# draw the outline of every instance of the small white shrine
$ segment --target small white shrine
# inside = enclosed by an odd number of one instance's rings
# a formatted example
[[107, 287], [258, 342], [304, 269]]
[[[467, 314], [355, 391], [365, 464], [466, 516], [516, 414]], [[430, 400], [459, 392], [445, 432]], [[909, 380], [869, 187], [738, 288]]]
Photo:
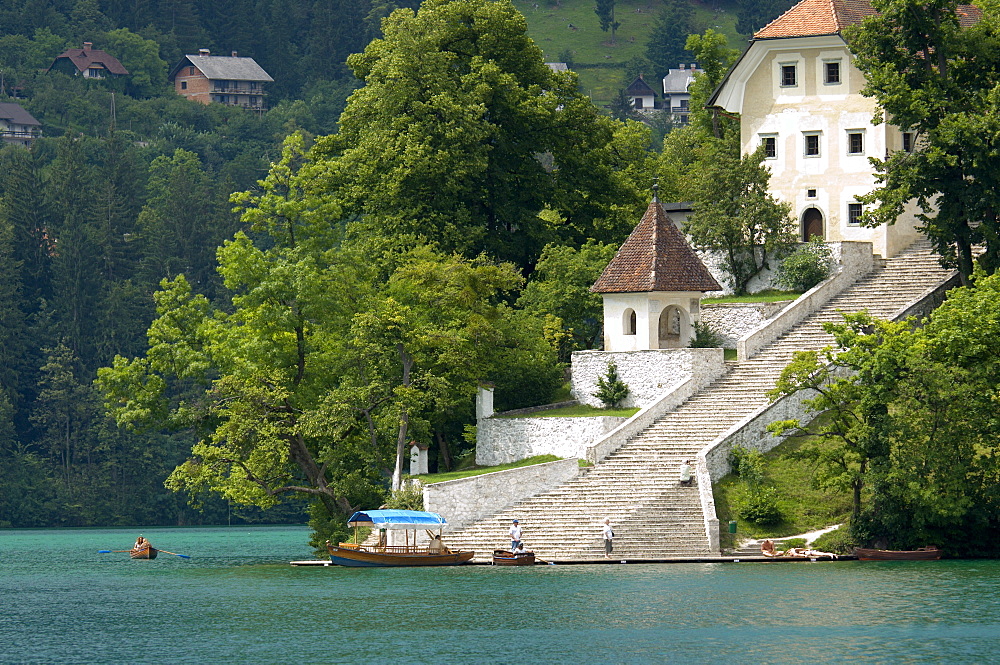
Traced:
[[604, 309], [604, 350], [614, 352], [683, 348], [688, 346], [694, 334], [693, 324], [699, 320], [699, 302], [704, 293], [722, 289], [654, 196], [643, 217], [590, 291], [602, 294]]

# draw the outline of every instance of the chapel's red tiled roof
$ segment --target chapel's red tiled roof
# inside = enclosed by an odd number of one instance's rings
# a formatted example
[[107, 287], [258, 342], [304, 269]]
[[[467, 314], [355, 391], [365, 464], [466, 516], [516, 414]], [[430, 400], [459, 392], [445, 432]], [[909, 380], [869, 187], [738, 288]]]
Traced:
[[[754, 39], [767, 39], [826, 35], [839, 33], [848, 26], [860, 24], [865, 17], [875, 15], [875, 11], [868, 0], [802, 0], [759, 31], [754, 35]], [[961, 5], [957, 8], [960, 24], [966, 27], [975, 23], [981, 16], [981, 10], [971, 5]]]
[[716, 291], [722, 288], [712, 276], [658, 202], [654, 198], [641, 220], [590, 290], [597, 293], [639, 293], [657, 291]]

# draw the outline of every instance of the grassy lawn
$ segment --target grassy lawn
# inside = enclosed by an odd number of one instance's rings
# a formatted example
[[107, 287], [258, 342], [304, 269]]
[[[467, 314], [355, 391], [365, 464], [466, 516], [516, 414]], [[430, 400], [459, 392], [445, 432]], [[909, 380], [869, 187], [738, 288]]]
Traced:
[[[656, 18], [663, 4], [663, 0], [618, 0], [616, 4], [616, 18], [621, 24], [616, 33], [616, 44], [610, 44], [610, 32], [601, 31], [593, 0], [514, 0], [514, 6], [527, 18], [529, 34], [544, 53], [546, 61], [562, 61], [561, 54], [568, 48], [573, 54], [573, 62], [577, 64], [606, 66], [601, 68], [576, 68], [583, 94], [587, 94], [599, 105], [608, 103], [619, 88], [625, 87], [631, 81], [623, 81], [624, 71], [620, 68], [604, 68], [609, 65], [620, 65], [637, 56], [644, 56], [647, 41], [656, 24]], [[701, 33], [710, 27], [729, 36], [729, 46], [742, 51], [746, 40], [735, 32], [735, 2], [731, 0], [709, 4], [694, 3], [696, 32]]]
[[456, 471], [414, 476], [409, 477], [420, 479], [424, 484], [430, 484], [474, 476], [499, 471], [555, 461], [563, 459], [554, 455], [541, 455], [528, 458], [512, 463], [488, 467], [472, 467]]
[[[795, 438], [787, 440], [765, 455], [767, 480], [780, 494], [779, 505], [784, 518], [779, 524], [764, 526], [741, 520], [736, 514], [734, 504], [742, 492], [742, 483], [737, 477], [727, 476], [714, 486], [714, 493], [717, 515], [720, 522], [720, 539], [722, 548], [733, 548], [738, 541], [744, 538], [780, 537], [799, 534], [847, 521], [851, 511], [851, 497], [849, 493], [817, 488], [814, 482], [815, 471], [814, 462], [796, 458], [795, 453], [807, 440], [803, 438]], [[735, 519], [738, 523], [736, 538], [728, 533], [728, 522]]]
[[763, 291], [743, 296], [726, 296], [710, 298], [705, 298], [700, 301], [704, 304], [735, 303], [746, 303], [777, 302], [797, 299], [802, 293], [793, 291], [783, 291], [775, 289], [768, 289]]
[[639, 408], [617, 409], [607, 409], [597, 408], [585, 405], [574, 405], [571, 406], [523, 414], [501, 417], [508, 418], [526, 418], [549, 417], [588, 417], [599, 416], [630, 417], [639, 411]]

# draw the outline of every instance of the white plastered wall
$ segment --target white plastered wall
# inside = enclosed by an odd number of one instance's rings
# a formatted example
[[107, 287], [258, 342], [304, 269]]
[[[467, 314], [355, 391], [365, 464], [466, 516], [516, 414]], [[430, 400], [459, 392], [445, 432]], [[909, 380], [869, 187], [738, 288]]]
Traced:
[[[668, 348], [686, 347], [693, 335], [693, 324], [699, 320], [699, 302], [702, 294], [698, 292], [647, 292], [643, 293], [603, 293], [604, 311], [605, 351], [623, 351], [654, 350], [662, 348], [660, 342], [660, 314], [673, 305], [680, 313], [680, 338]], [[635, 334], [627, 334], [630, 312], [635, 312]]]
[[[901, 149], [901, 132], [890, 124], [873, 125], [876, 103], [860, 94], [865, 77], [853, 64], [849, 49], [838, 35], [825, 36], [755, 41], [731, 74], [727, 86], [733, 87], [719, 96], [719, 103], [729, 110], [740, 113], [742, 153], [754, 152], [765, 136], [776, 138], [776, 156], [764, 161], [772, 173], [770, 189], [777, 199], [790, 203], [800, 236], [803, 212], [814, 207], [823, 214], [824, 237], [828, 241], [854, 241], [871, 242], [876, 253], [890, 258], [918, 238], [912, 206], [892, 225], [872, 229], [848, 224], [848, 204], [873, 190], [876, 183], [869, 157], [885, 158], [887, 151]], [[797, 76], [796, 86], [781, 86], [781, 65], [795, 65]], [[848, 133], [861, 132], [865, 149], [859, 154], [848, 154]], [[840, 83], [826, 83], [824, 75], [826, 62], [840, 62]], [[820, 155], [805, 155], [805, 135], [819, 133]]]

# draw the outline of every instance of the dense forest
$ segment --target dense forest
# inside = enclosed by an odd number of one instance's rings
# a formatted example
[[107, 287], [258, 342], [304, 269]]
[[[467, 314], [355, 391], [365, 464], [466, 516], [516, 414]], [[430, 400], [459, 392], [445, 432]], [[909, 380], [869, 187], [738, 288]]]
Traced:
[[[212, 302], [226, 303], [216, 265], [216, 249], [242, 225], [228, 198], [233, 192], [251, 189], [280, 156], [282, 138], [295, 131], [311, 136], [333, 133], [348, 94], [359, 84], [344, 62], [378, 33], [380, 17], [407, 3], [330, 2], [0, 2], [0, 101], [17, 102], [41, 122], [43, 135], [30, 150], [9, 146], [0, 151], [0, 267], [2, 271], [0, 417], [0, 526], [223, 522], [234, 519], [262, 519], [259, 509], [232, 509], [230, 502], [208, 498], [196, 510], [162, 486], [167, 475], [191, 451], [193, 432], [128, 432], [108, 419], [93, 383], [97, 368], [110, 364], [116, 354], [140, 355], [147, 346], [145, 331], [155, 315], [153, 296], [161, 280], [182, 274]], [[262, 115], [219, 105], [203, 106], [177, 97], [167, 82], [167, 70], [183, 55], [201, 48], [252, 55], [276, 80], [268, 89], [270, 110]], [[87, 41], [119, 58], [132, 75], [118, 80], [90, 80], [46, 70], [58, 54]], [[269, 511], [267, 520], [302, 519], [302, 506]]]
[[[94, 379], [99, 368], [111, 365], [116, 357], [142, 357], [149, 345], [147, 330], [157, 314], [154, 296], [163, 281], [181, 278], [218, 310], [233, 309], [232, 296], [218, 270], [217, 249], [241, 230], [260, 240], [268, 235], [235, 212], [231, 193], [257, 191], [271, 164], [281, 162], [283, 138], [295, 133], [308, 145], [316, 136], [335, 135], [348, 95], [362, 84], [345, 61], [380, 33], [380, 20], [398, 7], [416, 7], [414, 2], [83, 2], [0, 3], [0, 101], [17, 102], [41, 122], [43, 135], [29, 150], [9, 145], [0, 152], [0, 337], [0, 526], [215, 523], [236, 519], [302, 520], [304, 502], [262, 511], [198, 491], [194, 498], [168, 491], [162, 483], [188, 455], [206, 425], [127, 429], [108, 417]], [[276, 80], [268, 88], [270, 109], [263, 114], [217, 105], [205, 106], [179, 98], [168, 84], [167, 69], [183, 55], [201, 48], [252, 55]], [[116, 80], [90, 80], [46, 70], [60, 53], [87, 41], [119, 58], [132, 75]], [[463, 396], [452, 418], [445, 418], [419, 435], [441, 441], [445, 465], [469, 447], [462, 430], [470, 420], [471, 402]], [[543, 399], [560, 384], [557, 352], [541, 351], [552, 357], [540, 366], [535, 391], [507, 391], [528, 400]], [[513, 241], [500, 259], [519, 254], [520, 273], [508, 276], [519, 283], [535, 264], [546, 239], [537, 234], [526, 253]], [[512, 306], [522, 288], [507, 287], [501, 299]], [[489, 249], [482, 242], [476, 247], [444, 247], [474, 255]], [[372, 476], [377, 500], [382, 481]]]

